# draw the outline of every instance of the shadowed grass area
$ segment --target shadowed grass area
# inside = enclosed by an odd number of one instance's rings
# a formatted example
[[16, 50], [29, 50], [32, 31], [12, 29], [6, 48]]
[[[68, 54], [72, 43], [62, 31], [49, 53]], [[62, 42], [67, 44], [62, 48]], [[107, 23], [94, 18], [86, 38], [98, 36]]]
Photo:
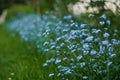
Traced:
[[47, 69], [45, 70], [42, 65], [43, 65], [43, 62], [45, 62], [46, 54], [39, 53], [34, 49], [29, 49], [28, 47], [28, 43], [22, 42], [19, 37], [12, 37], [9, 31], [2, 26], [4, 25], [0, 25], [0, 80], [48, 80], [48, 77], [47, 77], [50, 71], [51, 73], [52, 69], [50, 68], [54, 66], [48, 67], [51, 69]]

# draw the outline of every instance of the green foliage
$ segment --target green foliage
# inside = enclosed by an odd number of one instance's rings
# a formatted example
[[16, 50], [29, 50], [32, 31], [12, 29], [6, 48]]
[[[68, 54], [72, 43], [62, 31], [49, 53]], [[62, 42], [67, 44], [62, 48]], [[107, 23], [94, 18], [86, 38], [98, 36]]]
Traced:
[[9, 19], [15, 16], [27, 14], [25, 13], [33, 13], [34, 11], [32, 7], [24, 5], [15, 5], [11, 6], [9, 9], [8, 7], [6, 19]]
[[[46, 71], [50, 70], [51, 66], [53, 69], [49, 72], [44, 74], [45, 76], [49, 75], [50, 79], [56, 80], [67, 79], [77, 80], [88, 79], [93, 80], [98, 79], [96, 80], [107, 79], [114, 80], [120, 79], [119, 74], [120, 76], [119, 69], [120, 71], [119, 66], [117, 65], [120, 61], [118, 59], [120, 51], [119, 52], [120, 43], [119, 41], [120, 37], [119, 37], [117, 29], [114, 29], [106, 14], [101, 15], [95, 14], [89, 14], [89, 16], [83, 15], [80, 22], [77, 21], [77, 22], [73, 20], [71, 15], [64, 16], [63, 21], [57, 18], [52, 14], [46, 13], [48, 14], [45, 14], [40, 17], [37, 15], [32, 15], [24, 16], [20, 19], [16, 19], [15, 21], [11, 21], [8, 25], [7, 28], [13, 32], [14, 32], [18, 33], [22, 40], [26, 41], [27, 42], [32, 42], [36, 43], [32, 45], [37, 46], [31, 48], [32, 50], [37, 48], [41, 55], [38, 56], [42, 56], [41, 52], [47, 55], [46, 61], [43, 65], [44, 68], [45, 66]], [[40, 70], [43, 69], [40, 66]], [[18, 24], [21, 23], [21, 25]]]
[[[97, 13], [93, 15], [92, 13], [87, 13], [78, 15], [73, 19], [71, 15], [65, 16], [64, 17], [63, 20], [58, 19], [54, 14], [48, 14], [50, 13], [45, 14], [40, 17], [38, 15], [34, 14], [27, 15], [23, 16], [24, 14], [33, 12], [33, 9], [27, 6], [19, 5], [9, 8], [8, 11], [7, 19], [11, 19], [9, 18], [16, 16], [21, 15], [19, 19], [16, 19], [8, 23], [7, 28], [13, 32], [18, 33], [22, 40], [27, 41], [25, 42], [20, 41], [20, 38], [16, 35], [13, 39], [8, 31], [6, 31], [1, 25], [0, 28], [0, 38], [1, 36], [0, 45], [0, 79], [3, 80], [9, 79], [16, 80], [59, 80], [63, 79], [78, 80], [86, 79], [95, 80], [107, 80], [107, 79], [111, 80], [115, 80], [120, 79], [120, 64], [119, 66], [120, 60], [119, 61], [120, 54], [120, 50], [119, 52], [120, 44], [120, 36], [119, 38], [120, 33], [118, 31], [120, 30], [119, 26], [119, 22], [120, 14], [117, 13], [117, 15], [113, 13], [109, 10], [104, 10], [104, 4], [106, 0], [96, 1], [91, 0], [90, 5], [92, 7], [99, 7], [100, 13]], [[79, 0], [52, 0], [51, 2], [46, 0], [39, 0], [38, 4], [42, 4], [41, 5], [37, 5], [38, 9], [40, 9], [41, 13], [43, 13], [47, 10], [53, 10], [53, 6], [55, 9], [58, 17], [63, 17], [63, 15], [70, 14], [67, 10], [67, 5], [70, 3], [74, 3], [78, 1]], [[49, 74], [51, 78], [48, 77]], [[50, 7], [48, 6], [53, 5]], [[106, 43], [104, 42], [109, 41]], [[103, 24], [100, 23], [103, 22]], [[4, 70], [4, 72], [1, 71]], [[117, 44], [119, 45], [114, 45]], [[103, 52], [100, 51], [102, 50]], [[45, 68], [42, 67], [44, 66]]]
[[61, 17], [65, 15], [70, 13], [68, 10], [68, 6], [67, 8], [68, 4], [73, 3], [75, 3], [79, 1], [80, 0], [55, 0], [55, 4], [54, 8], [58, 17]]
[[[109, 21], [110, 19], [111, 23], [111, 27], [109, 27], [109, 28], [111, 32], [115, 29], [116, 29], [120, 30], [120, 24], [118, 19], [120, 18], [120, 14], [118, 13], [114, 13], [110, 10], [106, 10], [100, 13], [94, 13], [95, 17], [96, 15], [96, 19], [93, 19], [89, 18], [91, 19], [87, 18], [90, 17], [87, 15], [92, 14], [93, 14], [92, 12], [82, 13], [79, 15], [74, 15], [74, 20], [81, 23], [94, 23], [94, 26], [97, 26], [97, 22], [99, 21], [99, 17], [97, 16], [100, 16], [102, 14], [106, 14], [108, 18]], [[120, 33], [118, 33], [119, 34], [120, 36]]]
[[94, 7], [99, 6], [97, 7], [104, 6], [105, 5], [105, 1], [104, 0], [102, 1], [93, 1], [91, 0], [90, 5], [92, 7]]
[[[50, 67], [46, 69], [45, 68], [44, 70], [42, 65], [45, 61], [50, 55], [47, 55], [42, 53], [38, 53], [36, 50], [36, 49], [32, 43], [25, 42], [21, 41], [21, 40], [18, 36], [14, 37], [12, 36], [8, 30], [7, 31], [3, 25], [0, 25], [0, 80], [12, 80], [10, 79], [15, 80], [52, 80], [54, 79], [50, 79], [48, 76], [48, 72], [49, 74], [53, 69], [55, 66], [53, 65]], [[59, 79], [55, 79], [53, 80], [58, 80]]]
[[43, 13], [47, 11], [51, 11], [54, 10], [54, 6], [55, 0], [38, 0], [39, 2], [40, 12]]

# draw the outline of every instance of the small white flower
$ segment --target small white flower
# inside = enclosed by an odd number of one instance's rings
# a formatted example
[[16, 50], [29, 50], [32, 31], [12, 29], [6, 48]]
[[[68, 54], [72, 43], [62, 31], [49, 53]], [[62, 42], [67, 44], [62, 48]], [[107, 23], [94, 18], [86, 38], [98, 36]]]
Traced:
[[109, 44], [108, 40], [104, 40], [106, 41], [102, 41], [103, 46], [104, 45], [108, 45]]
[[67, 16], [62, 17], [65, 19], [71, 19], [73, 17], [71, 15], [67, 15]]
[[75, 69], [77, 66], [76, 65], [72, 65], [71, 68]]
[[110, 57], [112, 58], [116, 56], [116, 54], [111, 54]]
[[44, 42], [43, 46], [45, 46], [49, 44], [49, 42]]
[[66, 74], [71, 74], [71, 72], [72, 74], [71, 69], [67, 69], [65, 73]]
[[56, 49], [60, 49], [62, 47], [58, 46], [57, 45]]
[[75, 35], [80, 33], [80, 31], [78, 30], [71, 30], [70, 34], [71, 36], [75, 36]]
[[53, 44], [50, 48], [50, 49], [54, 49], [55, 47]]
[[106, 39], [107, 38], [110, 36], [108, 33], [104, 33], [103, 35]]
[[110, 66], [113, 62], [109, 60], [106, 60], [107, 61], [103, 62], [107, 64], [107, 66]]
[[101, 45], [98, 47], [100, 48], [100, 52], [98, 53], [103, 54], [105, 50], [105, 47]]
[[112, 39], [111, 42], [115, 45], [119, 44], [119, 41], [115, 39]]
[[109, 25], [112, 23], [110, 22], [112, 21], [108, 20], [105, 22]]
[[61, 37], [58, 37], [56, 40], [56, 42], [60, 41], [61, 39]]
[[50, 50], [48, 49], [44, 49], [45, 52], [48, 52]]
[[55, 59], [53, 58], [51, 58], [50, 61], [51, 62], [55, 61]]
[[70, 24], [70, 26], [74, 26], [76, 24], [74, 22]]
[[83, 68], [85, 66], [85, 62], [81, 62], [83, 63], [80, 63], [81, 68]]
[[104, 28], [105, 31], [109, 30], [107, 29], [109, 28]]
[[91, 50], [90, 54], [92, 55], [96, 54], [96, 51], [95, 50]]
[[60, 45], [61, 47], [64, 46], [64, 43], [61, 43]]
[[96, 33], [96, 34], [102, 31], [99, 29], [92, 29], [92, 33]]
[[82, 24], [81, 23], [80, 28], [85, 28], [86, 24]]
[[50, 60], [46, 60], [46, 63], [50, 63], [51, 61]]
[[54, 76], [54, 73], [50, 73], [49, 76], [50, 77]]
[[83, 43], [83, 48], [86, 49], [90, 48], [89, 47], [89, 46], [86, 42], [84, 45]]
[[83, 50], [84, 55], [86, 55], [90, 52], [88, 50]]
[[62, 65], [58, 65], [57, 67], [58, 69], [62, 68]]
[[99, 17], [105, 19], [107, 18], [105, 14], [104, 14]]
[[93, 17], [94, 17], [94, 14], [90, 14], [89, 13], [88, 18]]
[[61, 60], [60, 59], [56, 59], [55, 64], [57, 64], [61, 62]]
[[72, 58], [69, 60], [74, 61], [74, 59]]
[[67, 57], [65, 57], [64, 56], [63, 61], [67, 60]]
[[107, 66], [109, 66], [113, 63], [111, 61], [107, 63]]
[[83, 76], [83, 79], [88, 79], [88, 76]]
[[45, 63], [44, 62], [43, 67], [48, 66], [48, 65], [49, 64]]
[[77, 61], [80, 61], [82, 58], [82, 56], [80, 55], [78, 56], [77, 57]]
[[114, 48], [113, 50], [113, 47], [108, 47], [108, 51], [111, 52], [113, 52]]
[[85, 40], [89, 42], [93, 40], [94, 37], [92, 36], [88, 36]]
[[63, 32], [68, 32], [70, 30], [68, 29], [63, 29]]
[[58, 77], [61, 76], [61, 73], [58, 73], [57, 75]]
[[73, 53], [77, 50], [75, 49], [74, 49], [70, 52]]
[[100, 21], [99, 24], [103, 26], [105, 23], [104, 21]]

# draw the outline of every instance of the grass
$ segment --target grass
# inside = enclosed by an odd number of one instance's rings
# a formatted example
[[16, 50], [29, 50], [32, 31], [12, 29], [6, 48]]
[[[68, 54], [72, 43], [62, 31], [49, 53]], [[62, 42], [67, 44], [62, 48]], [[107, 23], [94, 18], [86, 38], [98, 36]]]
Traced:
[[[6, 29], [2, 26], [4, 25], [0, 25], [0, 80], [51, 80], [48, 77], [48, 72], [51, 72], [51, 69], [47, 69], [45, 70], [42, 66], [45, 61], [46, 57], [46, 55], [41, 53], [39, 53], [34, 49], [29, 49], [28, 47], [28, 43], [22, 42], [19, 37], [16, 36], [16, 37], [11, 36], [10, 32]], [[52, 66], [48, 68], [54, 67]]]

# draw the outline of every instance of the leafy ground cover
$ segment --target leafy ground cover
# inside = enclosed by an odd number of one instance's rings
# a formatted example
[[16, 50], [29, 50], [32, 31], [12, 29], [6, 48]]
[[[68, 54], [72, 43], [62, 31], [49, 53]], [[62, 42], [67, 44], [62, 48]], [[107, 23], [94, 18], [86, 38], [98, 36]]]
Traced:
[[[47, 56], [43, 58], [41, 56], [41, 59], [37, 61], [39, 62], [42, 58], [43, 59], [45, 60], [42, 62], [40, 62], [40, 66], [39, 70], [46, 70], [45, 73], [40, 72], [44, 75], [50, 77], [49, 80], [52, 79], [59, 80], [57, 79], [64, 80], [80, 80], [84, 79], [91, 80], [101, 80], [112, 79], [110, 80], [116, 79], [114, 80], [120, 79], [119, 74], [120, 76], [120, 64], [119, 66], [120, 59], [119, 61], [120, 52], [119, 50], [120, 46], [119, 29], [113, 27], [113, 25], [111, 28], [111, 21], [108, 19], [106, 14], [102, 14], [102, 15], [96, 17], [93, 13], [88, 15], [88, 19], [92, 19], [93, 22], [85, 21], [80, 23], [73, 20], [71, 15], [64, 16], [62, 21], [61, 20], [57, 18], [52, 14], [47, 13], [39, 17], [38, 15], [34, 14], [25, 15], [25, 16], [18, 18], [12, 20], [7, 23], [7, 27], [11, 32], [15, 36], [19, 35], [22, 40], [26, 42], [30, 50], [34, 50], [34, 48], [39, 55], [37, 56], [45, 55]], [[36, 55], [34, 52], [33, 55]], [[32, 57], [34, 60], [34, 56]]]
[[[88, 19], [92, 20], [93, 22], [85, 21], [80, 23], [73, 20], [71, 15], [63, 16], [63, 20], [59, 19], [52, 14], [54, 13], [46, 13], [45, 15], [39, 16], [35, 14], [29, 14], [12, 18], [10, 21], [8, 21], [6, 25], [1, 25], [0, 28], [0, 79], [3, 80], [83, 80], [81, 79], [88, 80], [118, 80], [120, 79], [119, 74], [120, 76], [120, 59], [119, 61], [120, 53], [120, 44], [119, 29], [117, 29], [113, 27], [111, 27], [111, 22], [108, 18], [107, 20], [107, 15], [103, 14], [99, 16], [95, 17], [94, 13], [88, 15]], [[94, 22], [95, 18], [96, 22]]]

